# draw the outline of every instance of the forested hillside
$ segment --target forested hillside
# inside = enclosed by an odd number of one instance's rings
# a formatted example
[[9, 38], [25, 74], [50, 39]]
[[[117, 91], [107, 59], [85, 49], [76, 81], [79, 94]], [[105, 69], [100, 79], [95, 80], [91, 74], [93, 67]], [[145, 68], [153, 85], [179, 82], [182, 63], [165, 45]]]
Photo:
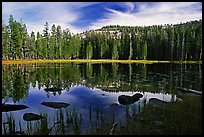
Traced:
[[202, 20], [183, 23], [175, 25], [168, 24], [166, 25], [159, 25], [139, 27], [137, 26], [107, 26], [100, 28], [102, 29], [88, 31], [73, 36], [68, 28], [64, 30], [59, 26], [51, 25], [46, 22], [44, 28], [43, 33], [37, 32], [35, 37], [35, 33], [28, 34], [26, 24], [21, 21], [19, 22], [14, 19], [12, 15], [10, 16], [8, 24], [2, 21], [2, 59], [10, 60], [21, 59], [73, 59], [77, 58], [82, 59], [112, 59], [127, 60], [129, 59], [134, 60], [138, 59], [140, 60], [144, 59], [151, 60], [202, 60]]

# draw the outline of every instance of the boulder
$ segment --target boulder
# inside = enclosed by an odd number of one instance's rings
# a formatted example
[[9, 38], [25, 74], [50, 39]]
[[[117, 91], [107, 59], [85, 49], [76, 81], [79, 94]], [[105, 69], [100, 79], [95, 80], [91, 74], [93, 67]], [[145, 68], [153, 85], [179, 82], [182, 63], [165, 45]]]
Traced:
[[143, 97], [143, 95], [139, 93], [137, 93], [132, 96], [122, 95], [121, 94], [118, 98], [119, 103], [123, 105], [127, 105], [132, 104], [140, 100], [141, 97]]
[[70, 104], [62, 102], [42, 102], [41, 104], [45, 106], [58, 109], [63, 108], [65, 108], [69, 106]]
[[142, 94], [138, 93], [135, 94], [131, 97], [134, 98], [142, 98], [144, 96]]
[[25, 105], [21, 105], [7, 104], [2, 104], [2, 112], [15, 111], [25, 109], [29, 107]]
[[42, 116], [37, 114], [31, 113], [26, 113], [23, 115], [23, 119], [26, 121], [30, 121], [39, 120], [45, 117]]
[[137, 102], [135, 101], [139, 101], [139, 99], [143, 97], [143, 95], [139, 93], [137, 93], [133, 95], [131, 99], [132, 99], [132, 103]]
[[124, 95], [120, 95], [118, 98], [119, 103], [123, 105], [127, 105], [132, 104], [132, 97], [130, 96]]

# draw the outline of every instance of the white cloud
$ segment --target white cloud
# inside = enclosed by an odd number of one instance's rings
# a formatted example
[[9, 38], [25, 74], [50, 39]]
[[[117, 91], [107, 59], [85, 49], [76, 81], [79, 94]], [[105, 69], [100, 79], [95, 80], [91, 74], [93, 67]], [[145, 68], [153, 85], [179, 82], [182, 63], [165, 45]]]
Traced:
[[[85, 30], [85, 28], [80, 28], [74, 27], [71, 23], [78, 20], [82, 15], [83, 13], [78, 12], [78, 9], [98, 3], [90, 2], [89, 3], [85, 2], [53, 2], [55, 3], [49, 2], [3, 2], [2, 5], [2, 16], [4, 21], [5, 19], [5, 22], [8, 22], [9, 15], [13, 15], [15, 20], [16, 19], [19, 21], [21, 18], [26, 23], [29, 34], [33, 31], [37, 34], [37, 31], [42, 32], [45, 22], [47, 22], [51, 25], [49, 26], [51, 29], [52, 24], [59, 25], [64, 29], [69, 28], [73, 33], [77, 33]], [[28, 17], [28, 14], [30, 14], [31, 17]], [[32, 12], [32, 14], [31, 14], [28, 12]], [[33, 20], [32, 18], [33, 15]]]
[[[91, 23], [90, 29], [97, 29], [103, 27], [101, 26], [110, 25], [115, 25], [144, 26], [154, 25], [169, 24], [176, 24], [181, 22], [185, 22], [193, 20], [201, 19], [202, 17], [202, 11], [199, 11], [199, 9], [202, 5], [198, 3], [194, 2], [175, 2], [177, 3], [169, 2], [163, 2], [159, 3], [150, 3], [152, 4], [146, 3], [141, 3], [137, 4], [138, 11], [135, 13], [128, 12], [126, 13], [110, 9], [106, 9], [112, 13], [107, 14], [107, 15], [104, 19], [100, 19], [95, 22]], [[128, 4], [129, 7], [132, 11], [133, 7], [133, 4]]]
[[127, 6], [128, 10], [129, 13], [133, 12], [135, 7], [135, 4], [130, 2], [125, 2], [124, 4]]
[[23, 19], [27, 26], [30, 35], [31, 31], [38, 32], [36, 31], [42, 32], [45, 22], [49, 22], [49, 26], [51, 29], [52, 24], [59, 25], [64, 29], [69, 28], [71, 32], [76, 33], [74, 34], [87, 30], [100, 28], [106, 25], [117, 25], [142, 26], [166, 24], [174, 24], [202, 18], [202, 4], [195, 2], [175, 2], [177, 3], [169, 2], [157, 2], [153, 3], [141, 2], [129, 2], [117, 3], [121, 5], [125, 5], [126, 11], [123, 12], [111, 9], [106, 8], [105, 17], [94, 22], [92, 22], [88, 27], [85, 23], [83, 27], [78, 27], [74, 26], [73, 22], [80, 21], [80, 18], [85, 16], [81, 8], [93, 5], [99, 3], [95, 2], [53, 2], [55, 3], [49, 2], [2, 2], [2, 16], [4, 21], [7, 22], [10, 14], [13, 14], [14, 18], [18, 20]]

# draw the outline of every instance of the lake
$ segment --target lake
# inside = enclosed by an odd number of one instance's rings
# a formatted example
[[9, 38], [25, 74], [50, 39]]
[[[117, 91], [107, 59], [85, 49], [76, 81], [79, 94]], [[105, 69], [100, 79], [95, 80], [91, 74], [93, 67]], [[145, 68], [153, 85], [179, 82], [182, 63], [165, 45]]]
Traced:
[[[90, 127], [96, 127], [101, 124], [104, 119], [113, 123], [117, 122], [125, 126], [126, 122], [127, 110], [129, 116], [142, 112], [144, 106], [148, 104], [151, 98], [155, 98], [167, 102], [174, 102], [180, 99], [178, 95], [185, 94], [176, 88], [181, 87], [195, 90], [202, 91], [202, 65], [194, 64], [173, 64], [169, 63], [141, 64], [131, 63], [133, 64], [109, 63], [97, 63], [93, 64], [89, 63], [45, 63], [43, 64], [18, 64], [2, 65], [2, 103], [9, 104], [19, 104], [28, 106], [28, 108], [14, 111], [2, 112], [2, 133], [4, 133], [3, 124], [7, 121], [7, 117], [12, 115], [16, 123], [16, 130], [23, 129], [27, 130], [29, 124], [35, 124], [36, 121], [28, 122], [23, 119], [23, 115], [26, 113], [42, 114], [47, 116], [48, 126], [50, 128], [60, 119], [66, 123], [69, 116], [72, 126], [71, 128], [76, 127], [76, 122], [80, 123], [78, 130], [82, 133]], [[124, 95], [132, 96], [137, 93], [142, 94], [142, 97], [137, 100], [132, 102], [128, 105], [122, 104], [119, 100], [119, 96]], [[63, 102], [69, 104], [69, 106], [65, 108], [57, 109], [40, 104], [43, 102]], [[52, 87], [62, 89], [58, 91], [47, 91], [46, 88], [54, 88]], [[65, 130], [64, 133], [69, 134], [70, 130]], [[57, 132], [53, 130], [50, 134], [56, 134]]]

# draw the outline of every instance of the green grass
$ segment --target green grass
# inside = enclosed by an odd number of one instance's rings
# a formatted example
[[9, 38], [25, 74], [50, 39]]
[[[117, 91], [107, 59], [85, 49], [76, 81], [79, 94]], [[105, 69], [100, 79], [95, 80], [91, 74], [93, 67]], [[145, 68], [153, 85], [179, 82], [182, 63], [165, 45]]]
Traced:
[[176, 104], [172, 104], [167, 107], [169, 108], [166, 108], [163, 114], [163, 119], [165, 123], [165, 128], [164, 130], [166, 134], [186, 135], [201, 135], [202, 133], [202, 98], [201, 96], [191, 95], [185, 95], [182, 97], [183, 101], [181, 102], [177, 102]]
[[[124, 133], [127, 134], [138, 134], [136, 133], [143, 134], [154, 134], [175, 135], [201, 135], [202, 133], [202, 98], [201, 96], [189, 95], [183, 95], [182, 97], [183, 101], [172, 103], [167, 105], [164, 109], [154, 108], [145, 108], [143, 112], [137, 117], [141, 117], [143, 118], [143, 122], [139, 122], [138, 119], [141, 119], [135, 117], [136, 121], [132, 121], [128, 124], [130, 128]], [[160, 121], [164, 124], [163, 125], [162, 127], [158, 127], [153, 124], [154, 121]]]
[[202, 64], [202, 61], [167, 61], [151, 60], [120, 60], [104, 59], [76, 59], [72, 60], [68, 59], [56, 59], [50, 60], [44, 59], [46, 60], [39, 59], [37, 60], [2, 60], [2, 64], [21, 64], [38, 63], [71, 63], [69, 62], [78, 63], [87, 63], [85, 62], [94, 63], [141, 63], [145, 64], [162, 63], [181, 63], [190, 64], [194, 63], [198, 64]]
[[[182, 97], [183, 101], [181, 101], [169, 104], [164, 108], [150, 107], [145, 107], [141, 113], [128, 118], [125, 126], [120, 124], [118, 126], [115, 131], [116, 136], [117, 135], [202, 135], [202, 98], [201, 96], [189, 95], [182, 95]], [[109, 135], [110, 133], [112, 123], [107, 124], [108, 122], [109, 121], [105, 121], [106, 124], [94, 129], [94, 128], [90, 129], [85, 133], [88, 134], [104, 134]], [[163, 124], [156, 124], [158, 125], [154, 124], [157, 122], [161, 122]]]

